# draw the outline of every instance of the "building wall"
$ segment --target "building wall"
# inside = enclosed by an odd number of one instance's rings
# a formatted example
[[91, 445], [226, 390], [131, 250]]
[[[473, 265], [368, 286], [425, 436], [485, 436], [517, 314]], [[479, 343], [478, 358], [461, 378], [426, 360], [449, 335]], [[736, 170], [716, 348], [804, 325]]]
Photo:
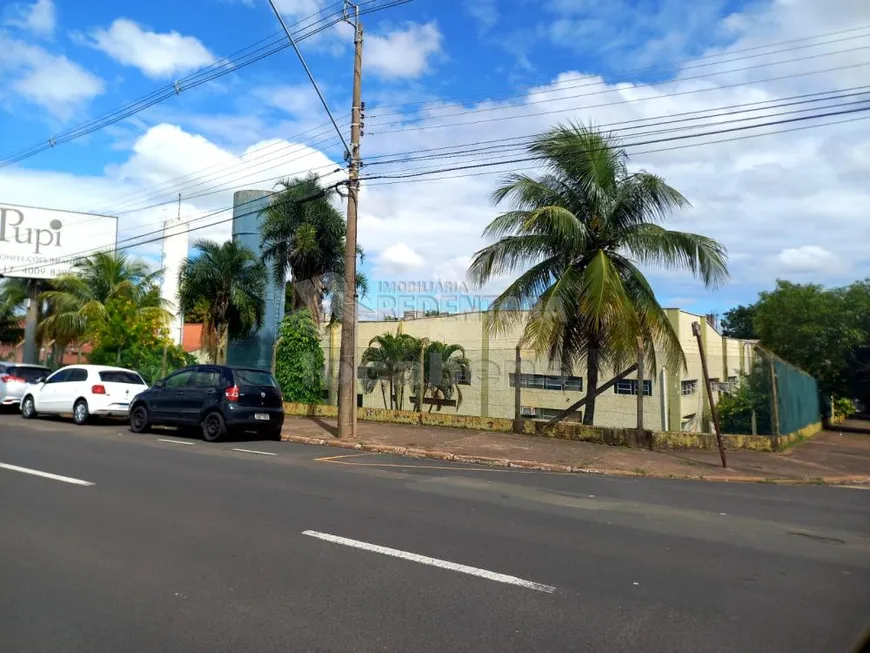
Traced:
[[[273, 349], [284, 313], [285, 289], [285, 280], [273, 280], [269, 269], [269, 277], [266, 288], [264, 325], [259, 330], [247, 338], [231, 341], [228, 350], [228, 364], [247, 366], [267, 370], [271, 370]], [[245, 190], [234, 193], [233, 224], [233, 241], [243, 244], [255, 252], [258, 256], [262, 256], [260, 228], [271, 193], [257, 190]]]
[[[510, 383], [510, 376], [515, 370], [515, 348], [522, 331], [522, 323], [503, 333], [487, 334], [482, 313], [463, 314], [396, 321], [364, 321], [359, 323], [357, 363], [371, 339], [378, 335], [400, 331], [418, 337], [463, 345], [471, 365], [472, 376], [470, 385], [461, 385], [462, 400], [458, 408], [444, 407], [443, 411], [454, 411], [460, 414], [510, 418], [514, 417], [514, 389]], [[674, 309], [667, 309], [667, 315], [677, 332], [686, 360], [686, 369], [667, 369], [660, 366], [651, 380], [652, 395], [644, 397], [644, 426], [649, 429], [711, 431], [710, 416], [697, 341], [692, 331], [692, 322], [699, 322], [706, 352], [710, 377], [723, 382], [740, 375], [741, 359], [747, 372], [751, 364], [747, 342], [723, 337], [701, 316]], [[637, 396], [633, 394], [618, 394], [611, 388], [597, 398], [595, 423], [602, 426], [631, 427], [636, 425]], [[583, 390], [554, 390], [521, 388], [521, 405], [529, 409], [562, 410], [586, 395], [586, 373], [584, 363], [572, 375], [583, 378]], [[322, 340], [326, 361], [330, 404], [336, 402], [340, 335], [340, 326], [324, 327]], [[545, 357], [539, 357], [529, 350], [523, 350], [521, 373], [561, 376], [560, 370], [551, 367]], [[384, 408], [384, 401], [379, 387], [369, 394], [362, 394], [361, 384], [358, 388], [363, 406]], [[609, 381], [618, 371], [603, 369], [600, 375], [600, 385]], [[410, 397], [416, 394], [416, 389], [406, 388], [405, 409], [411, 408]], [[688, 382], [695, 390], [683, 395], [684, 382]], [[714, 387], [714, 401], [718, 401], [718, 389]], [[625, 379], [636, 380], [636, 374], [630, 374]]]

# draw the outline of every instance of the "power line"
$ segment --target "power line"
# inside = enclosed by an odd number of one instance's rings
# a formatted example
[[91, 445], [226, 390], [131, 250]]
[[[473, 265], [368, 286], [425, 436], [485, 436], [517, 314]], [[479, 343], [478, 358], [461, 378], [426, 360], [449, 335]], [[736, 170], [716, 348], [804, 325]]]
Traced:
[[[635, 148], [640, 146], [699, 138], [787, 124], [792, 124], [809, 120], [846, 115], [853, 115], [870, 111], [870, 106], [861, 108], [844, 110], [767, 122], [762, 124], [733, 127], [692, 134], [688, 134], [621, 144], [625, 148]], [[540, 157], [530, 156], [466, 165], [414, 171], [402, 174], [368, 176], [362, 180], [373, 186], [424, 180], [427, 176], [446, 173], [473, 170], [536, 161], [541, 162]], [[643, 151], [635, 154], [643, 154], [745, 139], [825, 126], [866, 119], [870, 116], [784, 129], [698, 143], [692, 143]], [[164, 240], [161, 229], [122, 239], [116, 246], [108, 251], [117, 252]], [[191, 219], [187, 225], [245, 206], [260, 200], [251, 201], [213, 211]], [[83, 251], [59, 260], [57, 263], [71, 262], [103, 250], [93, 249]], [[224, 224], [236, 219], [232, 217], [189, 228], [191, 232]], [[474, 176], [480, 172], [457, 176]], [[256, 212], [250, 212], [236, 216], [250, 215]], [[162, 234], [154, 238], [146, 238], [155, 234]], [[30, 266], [20, 266], [21, 271]]]
[[[635, 146], [652, 144], [674, 140], [679, 140], [740, 131], [803, 121], [820, 118], [864, 112], [870, 111], [870, 106], [844, 110], [809, 116], [804, 116], [753, 125], [745, 125], [721, 130], [717, 130], [693, 134], [680, 135], [662, 139], [656, 139], [632, 144]], [[498, 162], [490, 162], [445, 168], [428, 171], [406, 173], [391, 175], [376, 175], [364, 178], [365, 181], [384, 179], [404, 179], [416, 177], [421, 175], [472, 169], [540, 160], [539, 156], [531, 156], [505, 160]]]
[[[667, 62], [654, 65], [634, 68], [626, 70], [623, 74], [645, 72], [657, 67], [666, 66], [672, 67], [685, 63], [689, 63], [712, 58], [757, 51], [762, 49], [844, 34], [862, 31], [870, 30], [870, 23], [862, 26], [776, 42], [772, 42], [756, 46]], [[425, 100], [387, 105], [380, 105], [374, 108], [373, 117], [379, 117], [391, 114], [377, 114], [382, 109], [418, 106], [440, 101], [456, 104], [485, 100], [492, 100], [492, 98], [484, 95], [460, 98], [436, 98]], [[522, 92], [515, 95], [498, 98], [503, 100], [526, 95], [526, 91], [538, 89], [542, 86], [546, 86], [550, 90], [555, 90], [558, 86], [575, 82], [577, 80], [567, 80], [563, 82], [546, 82], [521, 86]], [[782, 52], [846, 41], [870, 36], [869, 33], [818, 43], [809, 44], [796, 48], [791, 48], [774, 52], [762, 53], [756, 56], [765, 56]], [[732, 62], [740, 59], [716, 63], [718, 64]], [[574, 88], [574, 86], [567, 86], [563, 88]]]
[[[635, 156], [716, 144], [745, 140], [749, 139], [819, 128], [827, 126], [857, 122], [870, 119], [870, 116], [861, 116], [846, 119], [816, 124], [811, 124], [756, 134], [746, 134], [739, 136], [706, 141], [699, 143], [686, 143], [669, 147], [656, 148], [630, 153]], [[436, 177], [427, 177], [421, 176], [417, 178], [382, 181], [375, 181], [367, 184], [367, 186], [376, 186], [426, 182], [481, 176], [505, 174], [504, 170], [476, 172]], [[539, 170], [541, 165], [511, 168], [512, 172], [535, 170]], [[625, 149], [632, 148], [634, 144], [625, 144]]]
[[[424, 126], [411, 127], [403, 129], [393, 130], [386, 130], [379, 133], [389, 133], [401, 131], [406, 131], [418, 129], [424, 129], [441, 127], [448, 125]], [[263, 148], [267, 149], [280, 146], [276, 151], [281, 150], [286, 150], [289, 148], [297, 147], [297, 145], [288, 143], [281, 145], [278, 143], [273, 143]], [[752, 51], [764, 48], [772, 47], [775, 45], [780, 45], [774, 43], [736, 51], [723, 54], [732, 54], [738, 52]], [[795, 76], [801, 76], [807, 74], [816, 74], [820, 72], [828, 72], [828, 70], [823, 71], [812, 71], [808, 73], [800, 73], [800, 74], [774, 78], [769, 80], [758, 80], [759, 82], [768, 81], [773, 81], [778, 79], [789, 78]], [[620, 104], [631, 101], [641, 101], [644, 99], [637, 99], [635, 100], [625, 100], [620, 102], [610, 103], [605, 103], [584, 107], [587, 108], [595, 108], [601, 106], [611, 106], [615, 104]], [[867, 27], [860, 27], [847, 30], [843, 30], [836, 32], [829, 33], [828, 35], [847, 33], [868, 29]], [[495, 109], [508, 109], [521, 108], [530, 104], [534, 104], [539, 102], [535, 102], [522, 105], [516, 105], [508, 107], [501, 107]], [[781, 44], [807, 40], [807, 38], [818, 38], [816, 37], [806, 37], [802, 39], [794, 39], [790, 41], [781, 42]], [[838, 40], [845, 40], [857, 38], [862, 38], [866, 36], [870, 36], [870, 34], [865, 35], [853, 36]], [[678, 95], [686, 94], [686, 92], [659, 96], [659, 98], [668, 97]], [[251, 158], [246, 161], [240, 160], [236, 166], [242, 166], [251, 161]], [[466, 113], [473, 113], [475, 110], [470, 110], [466, 112], [460, 112], [453, 115], [463, 115]], [[740, 86], [743, 84], [739, 84], [735, 85], [728, 85], [717, 87], [720, 88], [727, 88], [735, 86]], [[532, 116], [539, 115], [544, 115], [551, 112], [540, 112], [531, 114]], [[827, 43], [816, 43], [802, 47], [808, 47], [822, 45]], [[477, 124], [478, 120], [473, 122], [459, 123], [454, 123], [459, 125], [466, 124]], [[558, 112], [570, 111], [571, 109], [552, 110], [552, 112]], [[513, 119], [514, 116], [498, 118], [500, 119]], [[557, 101], [568, 99], [573, 96], [569, 96], [566, 98], [559, 98]], [[191, 173], [180, 178], [188, 177], [196, 173]], [[590, 94], [581, 94], [581, 96], [586, 95], [593, 95], [599, 93], [594, 93]], [[141, 195], [142, 191], [137, 191], [136, 194]], [[102, 212], [107, 212], [106, 208], [99, 211]], [[708, 57], [713, 56], [722, 56], [720, 55], [707, 55]], [[700, 90], [698, 91], [691, 91], [687, 93], [700, 92]], [[172, 182], [165, 182], [161, 185], [165, 185]], [[717, 89], [710, 89], [701, 89], [705, 91]], [[210, 168], [218, 167], [222, 167], [219, 165], [217, 166], [213, 166]], [[177, 188], [172, 192], [175, 192], [179, 189]], [[832, 70], [836, 70], [839, 68], [829, 69]], [[389, 123], [392, 124], [402, 124], [400, 123]], [[444, 117], [446, 116], [439, 116], [436, 118]], [[603, 91], [606, 92], [615, 92], [613, 91]], [[773, 53], [764, 53], [768, 55]], [[862, 66], [867, 64], [858, 64]], [[649, 100], [654, 98], [645, 98]], [[494, 109], [485, 109], [489, 111]], [[487, 121], [478, 121], [481, 122], [489, 122]], [[168, 188], [165, 192], [169, 192]], [[150, 197], [154, 197], [153, 193]]]
[[[690, 90], [642, 98], [629, 98], [614, 102], [609, 102], [592, 105], [570, 107], [539, 112], [488, 118], [470, 121], [437, 124], [431, 125], [418, 125], [396, 129], [373, 132], [373, 135], [437, 129], [519, 119], [595, 108], [615, 106], [628, 103], [651, 101], [700, 93], [704, 93], [768, 82], [789, 79], [868, 66], [870, 61], [854, 64], [773, 77], [745, 82], [723, 85], [707, 88]], [[618, 92], [624, 89], [613, 89], [595, 94]], [[522, 108], [521, 104], [512, 108]], [[560, 100], [549, 100], [554, 103]], [[404, 124], [399, 122], [391, 124]]]
[[[436, 98], [400, 104], [382, 105], [375, 107], [372, 113], [372, 118], [381, 118], [392, 115], [405, 115], [401, 110], [387, 113], [378, 113], [381, 109], [397, 107], [413, 107], [444, 101], [444, 106], [426, 107], [430, 110], [446, 109], [451, 105], [480, 101], [497, 102], [527, 96], [529, 91], [553, 92], [590, 86], [598, 86], [608, 83], [603, 81], [577, 80], [575, 79], [522, 86], [522, 92], [495, 98], [488, 96], [479, 96], [460, 98]], [[713, 66], [777, 54], [859, 39], [870, 38], [870, 32], [817, 43], [813, 43], [793, 48], [785, 48], [748, 57], [739, 57], [727, 60], [689, 66], [683, 66], [680, 70], [688, 70]], [[627, 70], [625, 73], [644, 72], [666, 65], [674, 65], [756, 50], [794, 42], [795, 41], [785, 41], [778, 43], [770, 43], [760, 46], [688, 59]], [[863, 27], [831, 33], [837, 34], [859, 30], [870, 30], [870, 24]], [[764, 65], [775, 65], [779, 63], [788, 63], [795, 60], [791, 59], [786, 62], [772, 62]], [[737, 72], [745, 68], [729, 70], [725, 72]], [[823, 53], [811, 56], [829, 56]], [[850, 49], [832, 54], [853, 51]], [[862, 46], [854, 49], [862, 49], [867, 46]], [[819, 37], [807, 37], [801, 40]]]
[[[599, 125], [598, 128], [618, 128], [622, 131], [637, 129], [647, 129], [634, 137], [645, 137], [702, 128], [708, 125], [697, 124], [674, 128], [648, 130], [648, 128], [693, 121], [714, 119], [724, 116], [761, 111], [769, 111], [808, 103], [831, 102], [856, 97], [866, 96], [870, 91], [848, 93], [831, 91], [786, 97], [779, 99], [732, 105], [705, 110], [699, 110]], [[443, 152], [439, 154], [424, 154], [427, 150], [393, 153], [380, 157], [399, 157], [392, 160], [377, 161], [369, 165], [375, 165], [476, 156], [485, 156], [488, 149], [497, 151], [488, 155], [502, 157], [508, 153], [525, 149], [527, 143], [534, 139], [535, 135], [529, 135], [454, 145], [428, 150]], [[246, 181], [244, 185], [236, 187], [221, 186], [186, 196], [188, 200], [247, 187], [253, 185], [277, 180], [305, 172], [311, 172], [334, 167], [334, 163], [314, 168], [303, 169], [275, 177]], [[829, 106], [815, 106], [788, 112], [771, 113], [760, 116], [751, 116], [722, 121], [713, 121], [713, 126], [773, 118], [809, 111], [816, 111], [862, 103], [860, 101]], [[120, 211], [118, 215], [140, 211], [172, 203], [177, 200], [174, 199]], [[281, 162], [259, 171], [263, 171], [285, 164]], [[335, 168], [331, 174], [339, 172], [341, 168]], [[870, 86], [844, 90], [866, 89]], [[253, 174], [245, 171], [242, 177]], [[292, 159], [301, 160], [305, 155]], [[158, 220], [152, 224], [162, 224]], [[637, 124], [652, 122], [656, 124]]]
[[[220, 77], [248, 66], [290, 46], [285, 41], [260, 47], [242, 57], [227, 61], [222, 60], [135, 101], [131, 102], [92, 120], [55, 135], [45, 141], [6, 156], [0, 160], [0, 168], [16, 163], [63, 143], [71, 141], [99, 130], [127, 118], [186, 90], [195, 88]], [[296, 31], [296, 40], [300, 41], [313, 36], [343, 21], [343, 12], [338, 11]], [[392, 0], [380, 6], [370, 6], [360, 12], [366, 14], [404, 4], [412, 0]], [[379, 0], [369, 0], [361, 5], [372, 5]], [[308, 19], [304, 19], [294, 24], [298, 25]], [[338, 17], [330, 21], [330, 16]], [[319, 15], [322, 11], [312, 16]]]

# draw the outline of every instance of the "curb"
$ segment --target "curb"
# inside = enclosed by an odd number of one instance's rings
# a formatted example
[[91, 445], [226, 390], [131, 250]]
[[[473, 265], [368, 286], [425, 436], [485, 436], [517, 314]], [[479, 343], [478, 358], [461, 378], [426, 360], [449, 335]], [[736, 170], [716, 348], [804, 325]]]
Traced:
[[714, 482], [762, 483], [782, 485], [815, 485], [870, 484], [870, 476], [848, 476], [818, 477], [810, 479], [770, 478], [751, 476], [713, 477], [701, 475], [684, 475], [645, 473], [614, 469], [577, 467], [559, 464], [543, 463], [535, 461], [484, 457], [396, 446], [367, 444], [363, 443], [283, 434], [281, 441], [293, 443], [400, 456], [417, 459], [429, 459], [494, 467], [532, 470], [566, 474], [584, 474], [626, 477], [641, 477], [677, 480], [698, 480]]

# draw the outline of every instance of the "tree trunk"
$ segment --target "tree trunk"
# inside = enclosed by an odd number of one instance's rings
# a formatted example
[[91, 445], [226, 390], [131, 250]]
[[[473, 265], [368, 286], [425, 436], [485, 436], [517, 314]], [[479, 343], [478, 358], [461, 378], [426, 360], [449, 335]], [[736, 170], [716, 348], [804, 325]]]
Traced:
[[598, 364], [598, 342], [591, 342], [589, 352], [587, 358], [587, 400], [582, 421], [584, 425], [593, 425], [598, 384], [599, 365]]
[[392, 375], [390, 378], [390, 408], [394, 410], [396, 409], [397, 399], [395, 392], [394, 381]]
[[218, 338], [216, 355], [216, 359], [215, 363], [221, 365], [225, 365], [227, 361], [228, 337], [228, 325], [221, 325], [218, 329]]
[[381, 380], [380, 385], [382, 392], [382, 396], [385, 410], [389, 409], [387, 402], [385, 383]]

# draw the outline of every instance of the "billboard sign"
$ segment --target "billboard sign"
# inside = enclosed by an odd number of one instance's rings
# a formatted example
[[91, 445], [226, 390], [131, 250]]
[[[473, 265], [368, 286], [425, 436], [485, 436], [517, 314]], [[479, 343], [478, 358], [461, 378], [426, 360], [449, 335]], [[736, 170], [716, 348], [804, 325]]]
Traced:
[[11, 277], [50, 279], [70, 272], [78, 259], [103, 250], [115, 249], [117, 241], [117, 217], [106, 216], [0, 203], [0, 274]]

